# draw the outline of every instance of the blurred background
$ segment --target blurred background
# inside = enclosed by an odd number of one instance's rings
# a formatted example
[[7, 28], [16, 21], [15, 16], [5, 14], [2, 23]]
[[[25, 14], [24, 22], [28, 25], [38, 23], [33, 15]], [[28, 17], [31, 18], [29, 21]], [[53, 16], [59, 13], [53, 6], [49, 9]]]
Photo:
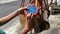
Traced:
[[[60, 24], [60, 0], [53, 0], [52, 4], [50, 6], [49, 4], [49, 9], [51, 13], [50, 17], [49, 18], [50, 27], [49, 30], [44, 31], [38, 34], [59, 34], [60, 32], [60, 26], [59, 28]], [[0, 0], [0, 18], [1, 18], [11, 13], [19, 8], [21, 3], [21, 0]], [[7, 34], [19, 34], [19, 33], [22, 28], [21, 24], [20, 24], [18, 16], [16, 17], [10, 21], [6, 24], [2, 26], [0, 26], [0, 29], [4, 30]], [[27, 4], [29, 0], [26, 0], [25, 3], [25, 7], [26, 5]], [[52, 0], [48, 0], [48, 5], [51, 1]]]

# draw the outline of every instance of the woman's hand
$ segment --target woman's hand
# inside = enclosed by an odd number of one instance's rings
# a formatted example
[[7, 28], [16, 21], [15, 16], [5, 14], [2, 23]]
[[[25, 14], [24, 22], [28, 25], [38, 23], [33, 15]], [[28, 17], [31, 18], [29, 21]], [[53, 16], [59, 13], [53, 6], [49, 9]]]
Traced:
[[30, 17], [31, 16], [31, 12], [30, 14], [27, 14], [26, 17]]
[[17, 14], [20, 14], [23, 10], [23, 13], [25, 9], [26, 11], [27, 7], [22, 7], [16, 10]]

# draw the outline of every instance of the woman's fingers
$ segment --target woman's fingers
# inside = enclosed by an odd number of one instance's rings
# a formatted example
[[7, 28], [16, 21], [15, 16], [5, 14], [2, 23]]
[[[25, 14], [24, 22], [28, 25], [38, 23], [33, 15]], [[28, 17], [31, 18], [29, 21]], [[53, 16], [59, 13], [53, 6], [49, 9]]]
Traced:
[[30, 14], [27, 14], [27, 17], [30, 17], [31, 16], [31, 12]]

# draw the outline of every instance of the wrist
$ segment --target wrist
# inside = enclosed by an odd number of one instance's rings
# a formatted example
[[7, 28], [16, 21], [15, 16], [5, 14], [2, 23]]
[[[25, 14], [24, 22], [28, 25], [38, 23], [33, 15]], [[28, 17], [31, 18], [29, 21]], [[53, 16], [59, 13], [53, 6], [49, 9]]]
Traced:
[[19, 11], [15, 11], [16, 15], [19, 15], [21, 13]]

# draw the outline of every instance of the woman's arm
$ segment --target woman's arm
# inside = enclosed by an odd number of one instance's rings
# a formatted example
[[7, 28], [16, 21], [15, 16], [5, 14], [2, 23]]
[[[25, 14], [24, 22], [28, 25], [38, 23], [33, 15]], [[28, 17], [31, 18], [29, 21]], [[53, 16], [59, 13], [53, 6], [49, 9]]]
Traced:
[[18, 15], [16, 10], [15, 12], [14, 10], [14, 12], [4, 17], [0, 18], [0, 23], [4, 23], [5, 22]]
[[2, 24], [7, 22], [14, 18], [15, 17], [20, 14], [20, 10], [26, 9], [26, 7], [24, 8], [25, 7], [21, 8], [15, 11], [8, 15], [4, 17], [0, 18], [0, 23], [2, 23]]

